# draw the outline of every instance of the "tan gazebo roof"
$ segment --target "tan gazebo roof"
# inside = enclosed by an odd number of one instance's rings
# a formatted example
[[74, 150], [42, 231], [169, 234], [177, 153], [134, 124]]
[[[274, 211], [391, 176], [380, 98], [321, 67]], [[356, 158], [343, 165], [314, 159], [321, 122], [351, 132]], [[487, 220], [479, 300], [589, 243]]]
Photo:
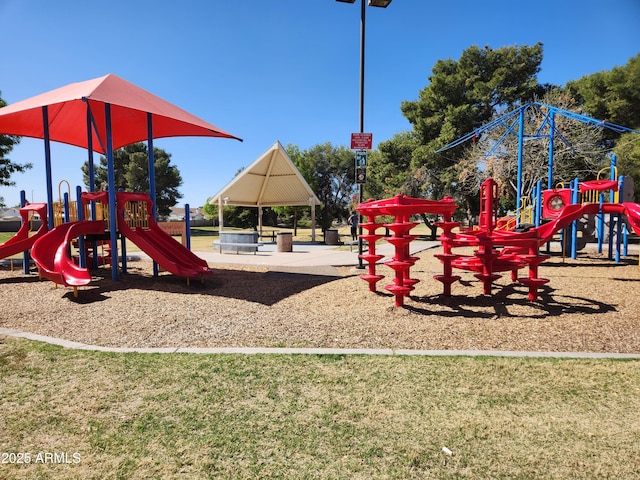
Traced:
[[230, 206], [240, 206], [251, 207], [320, 205], [321, 203], [304, 178], [294, 164], [280, 143], [278, 140], [250, 165], [242, 171], [210, 200], [211, 204], [222, 204]]

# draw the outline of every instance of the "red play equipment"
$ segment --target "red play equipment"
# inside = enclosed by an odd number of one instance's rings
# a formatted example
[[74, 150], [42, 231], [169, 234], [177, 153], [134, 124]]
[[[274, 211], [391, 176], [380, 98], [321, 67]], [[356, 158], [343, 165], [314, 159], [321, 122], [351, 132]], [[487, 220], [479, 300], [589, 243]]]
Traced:
[[[20, 209], [20, 214], [22, 219], [22, 223], [18, 233], [4, 243], [0, 245], [0, 258], [5, 258], [30, 249], [36, 240], [46, 233], [48, 229], [47, 214], [47, 204], [43, 203], [28, 203]], [[41, 226], [34, 234], [30, 236], [31, 224], [29, 216], [37, 212], [41, 221]]]
[[38, 268], [39, 275], [52, 281], [57, 284], [73, 287], [74, 291], [74, 297], [78, 295], [77, 287], [90, 284], [91, 276], [88, 269], [79, 267], [72, 259], [70, 253], [71, 242], [77, 237], [89, 234], [99, 234], [104, 233], [104, 221], [79, 221], [66, 223], [55, 228], [45, 235], [41, 237], [34, 243], [31, 255]]
[[[492, 283], [499, 278], [498, 272], [511, 271], [511, 278], [529, 286], [529, 300], [536, 300], [538, 287], [549, 281], [538, 277], [538, 265], [550, 257], [539, 254], [539, 246], [544, 243], [534, 230], [523, 232], [506, 231], [495, 229], [498, 223], [497, 212], [497, 183], [492, 179], [487, 179], [480, 187], [480, 209], [479, 226], [475, 229], [453, 234], [452, 229], [460, 225], [456, 222], [450, 222], [446, 225], [439, 225], [444, 231], [440, 238], [445, 254], [438, 257], [443, 264], [445, 272], [450, 272], [452, 267], [476, 272], [474, 276], [483, 283], [483, 294], [491, 294]], [[452, 252], [453, 247], [477, 247], [473, 255], [459, 255]], [[451, 280], [445, 277], [444, 294], [448, 296], [451, 294]], [[525, 266], [529, 266], [528, 277], [518, 277], [516, 272]]]
[[206, 261], [197, 256], [162, 230], [155, 221], [153, 214], [153, 206], [149, 195], [141, 193], [117, 192], [117, 205], [118, 231], [146, 253], [163, 268], [175, 275], [182, 276], [187, 278], [198, 277], [212, 273]]
[[[106, 237], [112, 217], [109, 213], [108, 206], [109, 200], [107, 191], [100, 192], [82, 193], [81, 197], [84, 215], [89, 217], [89, 206], [93, 205], [95, 216], [98, 211], [97, 220], [81, 220], [64, 223], [41, 235], [34, 243], [31, 253], [41, 276], [59, 284], [74, 287], [74, 296], [77, 296], [77, 287], [89, 284], [92, 279], [88, 269], [77, 264], [78, 258], [72, 255], [71, 247], [76, 238], [88, 236]], [[152, 213], [153, 206], [149, 195], [140, 193], [117, 192], [117, 229], [120, 234], [132, 241], [163, 268], [172, 274], [188, 278], [199, 277], [212, 273], [205, 260], [201, 259], [161, 229], [157, 224]]]
[[[369, 219], [367, 223], [360, 224], [369, 232], [361, 237], [369, 243], [369, 253], [361, 255], [363, 259], [369, 262], [369, 272], [361, 277], [370, 284], [370, 290], [375, 292], [375, 283], [384, 277], [375, 273], [375, 263], [383, 257], [375, 254], [375, 243], [381, 236], [374, 233], [382, 225], [374, 222], [377, 215], [393, 215], [396, 219], [392, 224], [384, 225], [396, 234], [387, 240], [396, 246], [395, 256], [386, 264], [397, 272], [393, 284], [385, 287], [396, 296], [396, 306], [402, 306], [404, 297], [412, 291], [417, 280], [409, 278], [408, 273], [417, 258], [409, 256], [408, 244], [415, 238], [407, 233], [416, 224], [408, 221], [410, 214], [433, 213], [442, 215], [443, 221], [435, 223], [442, 231], [441, 237], [442, 253], [434, 255], [443, 263], [443, 274], [433, 276], [444, 285], [444, 295], [451, 296], [451, 287], [460, 277], [452, 274], [453, 268], [476, 272], [474, 276], [482, 282], [484, 295], [491, 295], [493, 282], [500, 277], [499, 272], [511, 271], [511, 279], [528, 286], [528, 297], [532, 302], [538, 298], [538, 288], [550, 280], [538, 277], [538, 266], [550, 256], [540, 254], [539, 248], [552, 239], [554, 234], [567, 226], [582, 215], [600, 213], [613, 213], [626, 215], [634, 231], [640, 235], [640, 205], [633, 203], [608, 203], [564, 204], [559, 208], [554, 208], [554, 220], [540, 226], [513, 230], [502, 230], [498, 228], [497, 207], [498, 203], [496, 182], [490, 178], [481, 185], [479, 226], [469, 229], [453, 232], [460, 224], [450, 220], [457, 205], [448, 197], [440, 201], [431, 201], [398, 196], [386, 200], [365, 202], [358, 207], [358, 211]], [[459, 247], [476, 247], [472, 255], [454, 254], [453, 249]], [[528, 275], [520, 278], [517, 271], [528, 266]]]
[[[444, 251], [451, 254], [452, 247], [467, 246], [477, 246], [473, 256], [461, 256], [450, 257], [452, 266], [457, 268], [479, 272], [475, 275], [483, 284], [483, 294], [491, 294], [491, 285], [499, 276], [495, 272], [512, 271], [512, 280], [517, 281], [529, 287], [528, 298], [533, 301], [537, 299], [539, 287], [549, 281], [538, 277], [538, 266], [549, 257], [540, 254], [539, 248], [552, 239], [554, 234], [567, 226], [582, 215], [598, 213], [620, 213], [626, 215], [635, 232], [640, 234], [640, 205], [632, 203], [613, 203], [564, 205], [555, 214], [555, 220], [534, 228], [528, 228], [521, 231], [509, 231], [496, 229], [497, 221], [497, 186], [494, 180], [490, 178], [482, 183], [480, 224], [476, 230], [453, 234], [445, 228], [441, 240]], [[518, 269], [529, 266], [528, 277], [517, 277]], [[445, 295], [450, 295], [449, 286], [445, 286]], [[447, 271], [446, 258], [443, 262]]]
[[[402, 306], [405, 298], [413, 289], [418, 280], [410, 278], [409, 270], [418, 258], [409, 255], [409, 243], [416, 238], [408, 233], [417, 223], [408, 221], [411, 215], [423, 213], [440, 214], [448, 221], [457, 207], [452, 198], [446, 197], [442, 200], [436, 201], [407, 197], [400, 194], [390, 199], [375, 201], [371, 200], [361, 204], [357, 209], [361, 215], [367, 217], [368, 221], [360, 225], [368, 232], [361, 237], [368, 243], [369, 251], [360, 257], [368, 263], [368, 273], [359, 277], [369, 283], [370, 291], [376, 291], [376, 283], [384, 277], [375, 273], [376, 262], [384, 257], [375, 253], [375, 242], [383, 236], [375, 234], [377, 227], [384, 226], [394, 233], [391, 237], [385, 239], [395, 246], [395, 255], [391, 260], [384, 263], [395, 271], [395, 277], [392, 284], [386, 285], [385, 289], [394, 294], [396, 306]], [[387, 224], [376, 223], [376, 218], [381, 215], [394, 216], [394, 222]]]

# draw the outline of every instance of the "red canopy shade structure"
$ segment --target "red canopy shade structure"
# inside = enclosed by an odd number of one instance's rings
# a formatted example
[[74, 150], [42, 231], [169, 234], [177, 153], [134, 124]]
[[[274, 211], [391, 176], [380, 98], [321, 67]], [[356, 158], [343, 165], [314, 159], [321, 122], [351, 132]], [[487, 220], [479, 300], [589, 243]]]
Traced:
[[[0, 109], [0, 134], [44, 138], [50, 228], [53, 227], [51, 164], [49, 142], [54, 141], [87, 148], [89, 152], [89, 184], [93, 189], [93, 151], [105, 154], [108, 161], [108, 180], [109, 192], [115, 192], [113, 150], [143, 140], [148, 140], [149, 162], [150, 196], [154, 203], [153, 209], [155, 213], [155, 189], [153, 147], [152, 139], [175, 136], [204, 136], [228, 138], [242, 140], [194, 116], [174, 105], [112, 74], [102, 77], [65, 86], [7, 106]], [[111, 222], [112, 264], [112, 280], [118, 280], [117, 266], [118, 262], [116, 222]], [[109, 195], [109, 211], [116, 212], [115, 195]]]
[[[104, 104], [111, 104], [112, 148], [117, 149], [130, 144], [148, 139], [147, 113], [153, 114], [153, 139], [176, 136], [204, 136], [240, 139], [133, 84], [113, 74], [109, 74], [99, 78], [71, 84], [0, 108], [0, 133], [37, 138], [46, 138], [42, 109], [46, 105], [48, 112], [48, 140], [86, 148], [106, 155], [107, 124]], [[91, 138], [87, 133], [87, 118], [90, 122]]]

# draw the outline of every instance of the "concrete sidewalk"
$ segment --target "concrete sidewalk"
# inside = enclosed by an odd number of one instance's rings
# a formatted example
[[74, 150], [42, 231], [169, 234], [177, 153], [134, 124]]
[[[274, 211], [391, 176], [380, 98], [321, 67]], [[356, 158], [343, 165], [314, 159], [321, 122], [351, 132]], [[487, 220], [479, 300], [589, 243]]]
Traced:
[[[276, 243], [266, 243], [260, 246], [256, 254], [246, 252], [242, 253], [219, 253], [218, 249], [212, 246], [210, 250], [205, 251], [201, 250], [193, 252], [213, 265], [244, 265], [282, 267], [292, 267], [351, 266], [358, 266], [358, 245], [352, 245], [352, 251], [346, 250], [347, 246], [340, 249], [336, 246], [319, 243], [308, 243], [294, 242], [292, 246], [292, 252], [278, 252]], [[441, 241], [414, 240], [409, 244], [411, 255], [430, 249], [440, 249]], [[395, 246], [387, 242], [376, 243], [376, 254], [385, 255], [378, 263], [390, 260], [394, 255]], [[636, 244], [629, 244], [628, 249], [630, 255], [637, 255], [640, 247]], [[553, 252], [561, 252], [561, 246], [556, 242], [551, 242], [551, 248]], [[587, 244], [588, 251], [597, 251], [597, 244]], [[541, 254], [546, 250], [541, 247]], [[607, 253], [606, 244], [603, 250]], [[146, 257], [143, 253], [140, 257]]]
[[[215, 246], [207, 251], [194, 251], [194, 253], [205, 260], [211, 265], [245, 265], [295, 268], [293, 267], [358, 266], [358, 245], [353, 245], [353, 251], [339, 249], [332, 245], [293, 242], [292, 252], [278, 252], [276, 243], [268, 243], [260, 246], [256, 254], [244, 252], [240, 253], [220, 253]], [[415, 240], [410, 243], [410, 253], [413, 255], [424, 250], [440, 246], [440, 241], [431, 241]], [[386, 256], [380, 262], [386, 261], [392, 258], [394, 254], [394, 246], [386, 242], [376, 245], [376, 253]], [[149, 259], [145, 254], [136, 252], [134, 256]]]

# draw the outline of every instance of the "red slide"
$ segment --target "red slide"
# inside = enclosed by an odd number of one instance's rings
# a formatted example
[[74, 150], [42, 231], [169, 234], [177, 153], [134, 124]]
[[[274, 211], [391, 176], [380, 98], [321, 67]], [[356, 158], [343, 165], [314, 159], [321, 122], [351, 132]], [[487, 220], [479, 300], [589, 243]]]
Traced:
[[560, 212], [556, 219], [537, 228], [538, 234], [542, 240], [540, 244], [550, 241], [555, 233], [568, 225], [573, 221], [583, 215], [603, 213], [604, 214], [621, 214], [626, 216], [631, 226], [636, 234], [640, 235], [640, 204], [627, 202], [623, 203], [607, 203], [599, 204], [595, 203], [589, 204], [574, 204], [566, 205]]
[[604, 213], [620, 213], [626, 216], [632, 228], [637, 235], [640, 235], [640, 204], [628, 202], [625, 202], [617, 204], [604, 204], [605, 206], [614, 207], [621, 208], [621, 211], [611, 211], [603, 210]]
[[77, 295], [76, 287], [89, 284], [92, 278], [88, 269], [79, 267], [69, 256], [69, 245], [73, 239], [83, 235], [104, 233], [104, 221], [79, 221], [62, 224], [41, 237], [34, 243], [31, 254], [38, 268], [40, 275], [58, 284], [74, 287], [74, 294]]
[[[208, 266], [207, 262], [193, 253], [159, 227], [153, 218], [151, 198], [146, 194], [142, 193], [117, 192], [118, 212], [118, 229], [121, 234], [132, 241], [164, 269], [175, 275], [191, 278], [213, 273]], [[129, 202], [145, 202], [149, 226], [145, 228], [140, 227], [132, 228], [125, 222], [125, 205]]]
[[[22, 218], [22, 224], [18, 232], [11, 238], [4, 243], [0, 245], [0, 259], [5, 258], [30, 249], [36, 240], [42, 236], [48, 231], [47, 214], [47, 205], [43, 203], [29, 203], [19, 210]], [[38, 212], [42, 223], [40, 227], [35, 234], [29, 236], [30, 228], [28, 214], [33, 211]]]

